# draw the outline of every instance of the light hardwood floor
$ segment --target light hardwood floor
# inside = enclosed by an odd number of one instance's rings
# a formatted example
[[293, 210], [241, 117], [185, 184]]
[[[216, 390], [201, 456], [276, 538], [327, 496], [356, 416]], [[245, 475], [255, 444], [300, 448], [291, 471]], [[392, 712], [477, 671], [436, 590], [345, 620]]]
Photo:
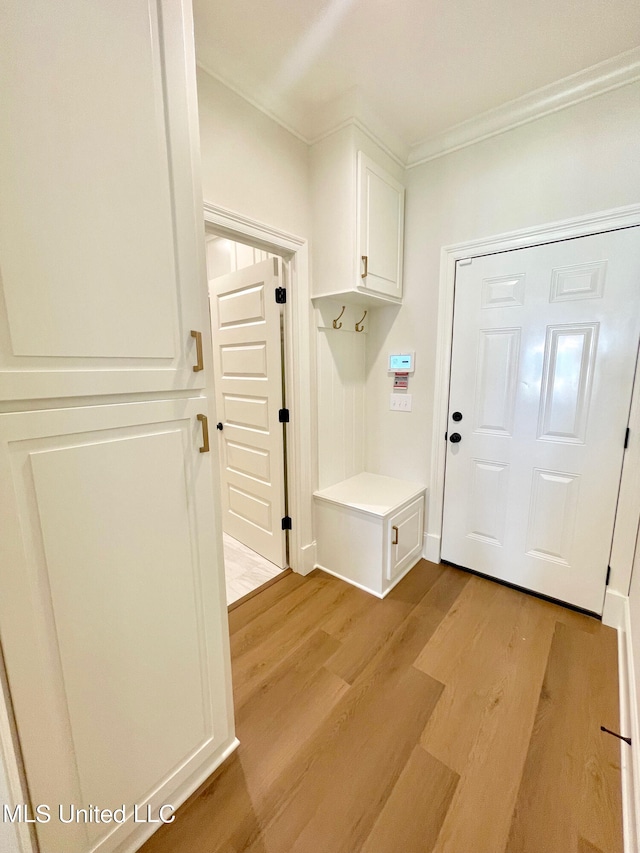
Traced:
[[598, 621], [454, 569], [422, 561], [382, 602], [317, 570], [305, 579], [292, 573], [229, 613], [239, 749], [181, 809], [174, 824], [164, 827], [142, 848], [143, 853], [451, 853], [622, 853], [619, 740], [600, 731], [601, 724], [619, 732], [616, 634]]

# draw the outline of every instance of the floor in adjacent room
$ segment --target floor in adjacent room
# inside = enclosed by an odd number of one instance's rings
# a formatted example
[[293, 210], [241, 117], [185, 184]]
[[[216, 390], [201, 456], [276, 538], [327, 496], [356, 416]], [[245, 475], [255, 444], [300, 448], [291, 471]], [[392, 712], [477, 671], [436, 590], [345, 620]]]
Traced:
[[260, 587], [265, 583], [283, 572], [283, 570], [269, 561], [234, 538], [225, 533], [223, 537], [227, 605], [231, 604]]
[[178, 812], [176, 823], [164, 827], [141, 849], [147, 853], [432, 853], [622, 853], [620, 741], [599, 729], [602, 725], [619, 732], [616, 633], [596, 620], [449, 567], [422, 562], [382, 601], [317, 570], [305, 578], [291, 573], [229, 613], [239, 749]]

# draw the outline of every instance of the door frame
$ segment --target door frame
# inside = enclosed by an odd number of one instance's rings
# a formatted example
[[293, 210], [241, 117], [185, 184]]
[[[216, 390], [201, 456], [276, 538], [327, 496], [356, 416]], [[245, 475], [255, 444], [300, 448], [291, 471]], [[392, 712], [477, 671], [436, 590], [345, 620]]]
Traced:
[[[453, 339], [454, 299], [456, 264], [459, 260], [518, 249], [640, 225], [640, 204], [627, 206], [539, 226], [530, 227], [499, 235], [446, 246], [441, 249], [438, 303], [438, 317], [429, 499], [428, 528], [426, 536], [425, 558], [436, 563], [440, 563], [445, 477], [446, 445], [443, 439], [448, 427], [450, 369]], [[640, 504], [630, 492], [622, 490], [620, 494], [613, 537], [615, 547], [620, 554], [633, 555], [635, 547], [635, 537], [640, 519]], [[603, 618], [606, 624], [610, 624], [606, 618], [611, 608], [610, 596], [628, 596], [633, 561], [625, 558], [612, 568]], [[631, 442], [623, 463], [623, 479], [627, 470], [640, 464], [640, 442]], [[640, 401], [640, 378], [637, 370], [633, 390], [634, 401]], [[625, 516], [633, 518], [633, 523], [621, 524], [620, 519]], [[640, 412], [635, 416], [640, 430]], [[640, 404], [636, 403], [634, 410], [640, 409]]]
[[287, 233], [211, 203], [204, 202], [205, 231], [239, 242], [249, 243], [255, 247], [283, 257], [288, 271], [287, 292], [288, 309], [285, 324], [285, 350], [284, 367], [287, 392], [287, 406], [291, 413], [287, 443], [287, 477], [289, 514], [292, 519], [292, 528], [289, 534], [289, 563], [294, 572], [305, 575], [314, 569], [316, 558], [316, 545], [313, 535], [312, 500], [317, 462], [315, 396], [312, 391], [313, 364], [308, 242], [303, 238]]

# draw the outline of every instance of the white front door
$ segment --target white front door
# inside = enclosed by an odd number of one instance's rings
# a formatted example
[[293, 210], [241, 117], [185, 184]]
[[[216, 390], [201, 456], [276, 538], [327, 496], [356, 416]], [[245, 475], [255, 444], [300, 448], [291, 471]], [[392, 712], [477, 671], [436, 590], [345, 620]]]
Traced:
[[638, 227], [472, 259], [457, 266], [442, 547], [442, 559], [599, 614], [602, 610], [640, 328], [640, 229]]
[[285, 509], [283, 428], [278, 414], [283, 405], [281, 322], [281, 305], [275, 302], [275, 289], [281, 286], [281, 259], [272, 257], [262, 262], [209, 281], [217, 413], [221, 429], [219, 436], [223, 518], [223, 530], [282, 569], [286, 566], [286, 535], [282, 525]]

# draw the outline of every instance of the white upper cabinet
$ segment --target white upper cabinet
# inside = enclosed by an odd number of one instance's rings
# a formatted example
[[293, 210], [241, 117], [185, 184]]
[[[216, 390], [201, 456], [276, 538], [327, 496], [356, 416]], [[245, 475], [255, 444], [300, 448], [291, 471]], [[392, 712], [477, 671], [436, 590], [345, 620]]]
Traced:
[[0, 119], [0, 398], [11, 400], [204, 387], [203, 371], [197, 371], [197, 341], [190, 330], [202, 331], [206, 309], [204, 275], [197, 230], [203, 228], [192, 162], [196, 143], [195, 92], [190, 64], [185, 62], [185, 45], [189, 43], [178, 4], [160, 0], [89, 3], [84, 0], [8, 0], [3, 15], [3, 49], [0, 53], [0, 88], [4, 95]]
[[387, 296], [398, 300], [402, 298], [402, 278], [404, 207], [404, 187], [388, 173], [360, 150], [357, 156], [357, 255], [362, 263], [360, 286], [368, 292]]
[[350, 124], [313, 145], [311, 153], [311, 173], [313, 232], [313, 297], [327, 296], [347, 302], [372, 305], [397, 304], [402, 300], [402, 270], [404, 215], [404, 188], [402, 184], [404, 170], [357, 127]]

